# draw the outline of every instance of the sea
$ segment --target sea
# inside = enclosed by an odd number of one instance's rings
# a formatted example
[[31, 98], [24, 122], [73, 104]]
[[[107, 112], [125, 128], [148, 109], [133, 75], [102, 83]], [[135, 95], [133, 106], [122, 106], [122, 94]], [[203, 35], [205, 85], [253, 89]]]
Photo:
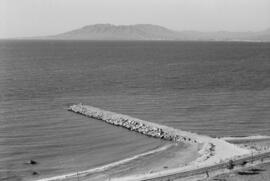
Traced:
[[[136, 156], [164, 146], [164, 141], [142, 135], [67, 111], [69, 105], [81, 103], [124, 114], [180, 129], [214, 137], [231, 136], [270, 135], [270, 43], [250, 42], [194, 42], [146, 41], [93, 41], [37, 40], [0, 40], [0, 180], [7, 181], [27, 181], [91, 169]], [[29, 164], [30, 159], [38, 163], [34, 165]]]

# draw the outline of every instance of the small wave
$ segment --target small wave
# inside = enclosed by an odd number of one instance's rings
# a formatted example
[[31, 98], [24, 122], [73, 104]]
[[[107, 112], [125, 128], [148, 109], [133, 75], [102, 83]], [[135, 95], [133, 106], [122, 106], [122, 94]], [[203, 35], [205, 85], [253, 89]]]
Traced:
[[163, 146], [153, 150], [140, 154], [124, 159], [119, 161], [113, 162], [109, 164], [98, 167], [91, 169], [83, 171], [75, 172], [63, 175], [46, 178], [40, 179], [35, 181], [54, 181], [61, 180], [74, 177], [80, 176], [81, 177], [86, 176], [89, 174], [104, 171], [110, 168], [126, 163], [144, 156], [150, 155], [152, 154], [166, 150], [172, 146], [174, 145], [172, 144], [167, 144]]

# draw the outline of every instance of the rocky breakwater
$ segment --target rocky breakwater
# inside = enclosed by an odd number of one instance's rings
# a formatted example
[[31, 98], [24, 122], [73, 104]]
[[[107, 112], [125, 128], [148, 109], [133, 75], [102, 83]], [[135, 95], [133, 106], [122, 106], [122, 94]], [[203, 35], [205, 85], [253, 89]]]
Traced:
[[239, 146], [229, 143], [222, 139], [214, 138], [204, 135], [200, 135], [179, 129], [175, 129], [170, 127], [139, 119], [133, 117], [104, 110], [90, 106], [81, 104], [80, 104], [70, 106], [68, 110], [88, 117], [104, 121], [107, 123], [125, 128], [148, 136], [161, 139], [175, 142], [179, 142], [191, 144], [199, 144], [200, 149], [199, 153], [200, 157], [195, 160], [192, 164], [197, 165], [208, 165], [215, 164], [231, 159], [251, 154], [251, 150], [244, 148], [240, 148]]
[[165, 126], [146, 121], [135, 118], [125, 115], [112, 112], [103, 110], [101, 109], [86, 105], [80, 104], [76, 104], [78, 105], [74, 105], [70, 106], [68, 110], [88, 117], [104, 121], [107, 123], [125, 128], [145, 135], [148, 136], [170, 141], [179, 142], [197, 143], [198, 141], [191, 136], [189, 138], [188, 133], [187, 131], [184, 135], [182, 131], [180, 134], [179, 130]]

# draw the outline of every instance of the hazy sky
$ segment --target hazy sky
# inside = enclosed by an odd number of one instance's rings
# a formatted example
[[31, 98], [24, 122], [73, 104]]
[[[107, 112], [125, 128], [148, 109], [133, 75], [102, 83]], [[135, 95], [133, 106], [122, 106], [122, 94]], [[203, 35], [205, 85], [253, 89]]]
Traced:
[[90, 24], [104, 23], [119, 24], [134, 24], [141, 23], [156, 24], [177, 30], [189, 30], [212, 31], [220, 30], [239, 31], [253, 31], [262, 30], [270, 27], [270, 0], [0, 0], [0, 37], [9, 37], [28, 36], [47, 35], [59, 33]]

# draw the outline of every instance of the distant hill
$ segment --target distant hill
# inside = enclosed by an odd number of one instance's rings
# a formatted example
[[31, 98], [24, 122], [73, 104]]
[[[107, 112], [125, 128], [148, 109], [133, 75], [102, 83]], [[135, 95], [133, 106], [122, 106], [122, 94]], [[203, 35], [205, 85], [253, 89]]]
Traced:
[[177, 39], [178, 35], [178, 33], [176, 32], [160, 26], [154, 25], [143, 24], [131, 25], [122, 25], [118, 26], [109, 24], [97, 24], [95, 25], [91, 25], [83, 27], [79, 29], [74, 30], [54, 36], [51, 36], [51, 38], [64, 39], [75, 39], [98, 40], [172, 40]]
[[54, 36], [42, 37], [42, 39], [56, 39], [79, 40], [161, 40], [184, 41], [270, 41], [270, 29], [264, 31], [258, 32], [230, 32], [226, 31], [212, 32], [186, 31], [177, 31], [171, 30], [161, 26], [155, 25], [145, 24], [127, 25], [123, 25], [99, 24], [94, 25], [90, 25], [82, 27], [82, 28], [55, 35]]

